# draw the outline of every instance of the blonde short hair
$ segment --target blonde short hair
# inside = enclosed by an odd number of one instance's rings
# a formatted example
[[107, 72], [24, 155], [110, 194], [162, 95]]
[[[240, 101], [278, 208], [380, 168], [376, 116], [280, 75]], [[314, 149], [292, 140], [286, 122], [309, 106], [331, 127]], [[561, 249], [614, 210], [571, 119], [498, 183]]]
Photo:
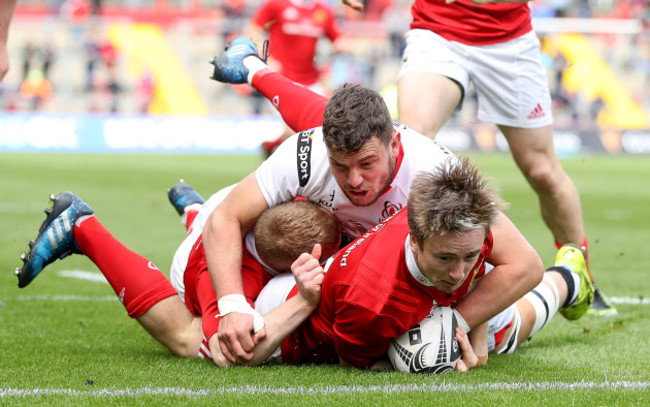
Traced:
[[289, 271], [292, 263], [303, 253], [310, 253], [316, 243], [320, 243], [322, 247], [323, 259], [334, 253], [339, 247], [341, 240], [341, 231], [339, 221], [328, 210], [313, 202], [305, 200], [295, 200], [278, 205], [268, 209], [259, 217], [254, 229], [256, 250], [262, 261], [275, 270], [280, 272]]

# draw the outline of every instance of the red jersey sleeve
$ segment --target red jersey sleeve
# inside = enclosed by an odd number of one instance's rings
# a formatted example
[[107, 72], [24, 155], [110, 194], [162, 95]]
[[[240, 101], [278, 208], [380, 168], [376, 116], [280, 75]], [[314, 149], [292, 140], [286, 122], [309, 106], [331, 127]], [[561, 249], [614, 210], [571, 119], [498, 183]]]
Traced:
[[329, 13], [328, 23], [325, 27], [325, 34], [331, 42], [333, 42], [340, 37], [341, 33], [336, 17], [333, 11], [330, 8]]
[[272, 22], [277, 19], [277, 2], [271, 1], [267, 1], [259, 6], [255, 12], [251, 20], [255, 24], [266, 29], [267, 29], [266, 25]]

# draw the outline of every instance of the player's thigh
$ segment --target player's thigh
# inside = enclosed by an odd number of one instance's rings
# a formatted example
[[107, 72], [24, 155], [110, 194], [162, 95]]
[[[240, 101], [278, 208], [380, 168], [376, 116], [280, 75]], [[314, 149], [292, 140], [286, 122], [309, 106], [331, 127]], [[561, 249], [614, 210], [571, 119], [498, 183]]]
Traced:
[[398, 82], [398, 112], [400, 121], [408, 126], [421, 133], [432, 136], [443, 126], [459, 105], [461, 98], [461, 91], [457, 83], [442, 75], [428, 72], [412, 72], [402, 76]]
[[560, 168], [559, 160], [555, 151], [553, 141], [553, 129], [551, 125], [538, 128], [523, 128], [504, 126], [499, 126], [507, 141], [515, 162], [525, 174], [529, 174], [533, 172], [542, 173], [554, 172]]
[[398, 78], [398, 111], [400, 119], [403, 123], [421, 132], [434, 134], [460, 105], [463, 95], [469, 85], [469, 75], [466, 69], [467, 62], [457, 43], [450, 42], [430, 31], [417, 29], [408, 31], [405, 36], [406, 44]]

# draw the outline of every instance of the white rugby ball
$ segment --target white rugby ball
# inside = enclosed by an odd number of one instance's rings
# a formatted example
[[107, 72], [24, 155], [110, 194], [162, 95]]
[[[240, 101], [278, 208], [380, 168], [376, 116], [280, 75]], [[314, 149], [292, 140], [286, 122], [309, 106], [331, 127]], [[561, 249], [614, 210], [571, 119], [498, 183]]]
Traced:
[[388, 355], [394, 369], [401, 372], [438, 374], [453, 371], [458, 360], [462, 355], [455, 333], [458, 322], [451, 307], [434, 306], [429, 314], [418, 324], [392, 341], [388, 351]]

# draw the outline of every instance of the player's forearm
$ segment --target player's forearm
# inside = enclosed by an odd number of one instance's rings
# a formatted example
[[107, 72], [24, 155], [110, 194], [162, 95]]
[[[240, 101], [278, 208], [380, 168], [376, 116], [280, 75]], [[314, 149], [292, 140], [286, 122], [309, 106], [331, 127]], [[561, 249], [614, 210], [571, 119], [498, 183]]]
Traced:
[[524, 261], [515, 265], [508, 264], [496, 267], [477, 284], [475, 288], [459, 303], [456, 309], [472, 329], [496, 315], [515, 302], [538, 284], [544, 271], [533, 255], [530, 261]]
[[264, 317], [266, 333], [266, 337], [256, 344], [254, 351], [255, 355], [250, 363], [251, 367], [262, 363], [280, 346], [284, 339], [302, 324], [311, 314], [314, 310], [315, 306], [309, 305], [298, 295], [289, 299]]
[[241, 274], [242, 256], [242, 233], [238, 222], [220, 214], [219, 209], [215, 209], [205, 226], [203, 233], [203, 242], [209, 274], [218, 299], [229, 294], [243, 294], [243, 286]]
[[0, 80], [1, 82], [9, 69], [9, 60], [7, 48], [8, 32], [10, 24], [17, 0], [0, 0]]
[[0, 3], [0, 42], [5, 43], [7, 39], [9, 26], [13, 15], [17, 0], [2, 0]]

